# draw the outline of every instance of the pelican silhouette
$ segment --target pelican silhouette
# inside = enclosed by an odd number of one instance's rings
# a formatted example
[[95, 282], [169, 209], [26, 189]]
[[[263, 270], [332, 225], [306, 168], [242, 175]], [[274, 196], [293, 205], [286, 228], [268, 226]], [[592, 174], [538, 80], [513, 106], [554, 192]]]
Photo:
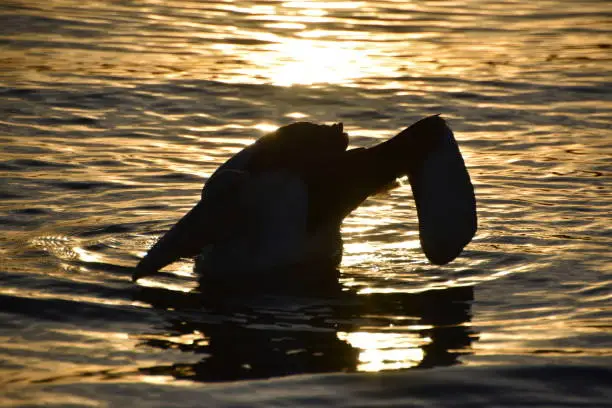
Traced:
[[[341, 225], [344, 219], [367, 198], [390, 185], [398, 178], [407, 175], [413, 191], [419, 223], [419, 235], [422, 249], [431, 263], [441, 265], [456, 258], [471, 240], [477, 229], [476, 202], [470, 178], [452, 132], [443, 119], [436, 115], [418, 121], [394, 137], [373, 147], [348, 149], [348, 135], [344, 133], [342, 124], [322, 125], [304, 122], [293, 123], [264, 136], [238, 153], [217, 169], [205, 184], [199, 202], [164, 235], [156, 243], [138, 264], [133, 275], [134, 280], [150, 275], [180, 258], [197, 256], [196, 271], [209, 281], [238, 282], [245, 279], [252, 281], [284, 278], [293, 280], [313, 272], [309, 265], [325, 265], [334, 268], [340, 263], [342, 255]], [[337, 280], [337, 276], [328, 273], [328, 279]]]

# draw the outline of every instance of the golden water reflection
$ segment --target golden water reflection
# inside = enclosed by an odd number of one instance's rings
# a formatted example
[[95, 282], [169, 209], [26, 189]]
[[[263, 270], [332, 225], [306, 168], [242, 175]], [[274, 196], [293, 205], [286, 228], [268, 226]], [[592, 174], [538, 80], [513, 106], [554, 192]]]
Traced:
[[[360, 42], [354, 37], [360, 33], [353, 31], [324, 30], [317, 28], [320, 24], [334, 23], [335, 19], [331, 17], [325, 17], [330, 9], [356, 9], [361, 5], [356, 2], [287, 2], [278, 7], [267, 7], [263, 10], [247, 9], [250, 18], [263, 23], [263, 31], [235, 32], [268, 43], [262, 46], [249, 49], [229, 43], [216, 44], [213, 48], [225, 54], [224, 58], [243, 59], [248, 63], [232, 71], [236, 79], [260, 78], [275, 85], [283, 86], [325, 84], [338, 84], [347, 85], [370, 74], [383, 75], [391, 75], [395, 70], [382, 64], [377, 64], [366, 44]], [[286, 13], [287, 9], [295, 9], [299, 12]], [[272, 28], [277, 32], [266, 31]]]
[[[69, 29], [61, 25], [46, 31], [28, 30], [15, 34], [9, 31], [1, 37], [11, 45], [0, 60], [0, 75], [27, 82], [122, 83], [126, 81], [193, 79], [255, 84], [267, 83], [280, 86], [329, 84], [370, 88], [403, 88], [418, 93], [429, 91], [435, 84], [415, 81], [433, 74], [439, 77], [511, 78], [521, 74], [543, 82], [551, 82], [551, 74], [541, 69], [540, 64], [555, 65], [561, 51], [581, 60], [587, 69], [603, 64], [606, 59], [606, 47], [584, 49], [575, 45], [585, 39], [571, 34], [543, 47], [532, 45], [540, 40], [537, 36], [525, 42], [517, 40], [515, 31], [498, 30], [500, 25], [518, 24], [504, 15], [494, 16], [492, 9], [482, 9], [481, 2], [459, 2], [466, 12], [458, 13], [454, 2], [439, 2], [425, 5], [415, 2], [360, 1], [356, 2], [294, 1], [259, 4], [238, 1], [197, 3], [179, 0], [164, 2], [150, 0], [127, 6], [111, 1], [80, 3], [73, 0], [50, 0], [22, 13], [42, 13], [59, 21], [73, 21]], [[572, 28], [572, 19], [557, 19], [554, 23], [559, 30]], [[607, 38], [603, 34], [588, 39], [592, 42], [606, 44]], [[527, 7], [526, 13], [536, 13], [541, 6]], [[24, 53], [19, 42], [27, 42], [29, 51]], [[539, 26], [541, 21], [525, 18], [532, 25]], [[594, 16], [591, 26], [601, 22]], [[466, 91], [459, 85], [457, 91]]]
[[[325, 41], [283, 38], [279, 43], [270, 46], [270, 51], [265, 53], [248, 55], [247, 57], [255, 67], [263, 67], [264, 74], [269, 77], [273, 84], [282, 86], [301, 85], [311, 85], [320, 83], [333, 84], [347, 84], [365, 75], [365, 68], [374, 65], [367, 51], [358, 49], [355, 43]], [[262, 68], [244, 70], [244, 74], [256, 76], [262, 74]]]
[[357, 331], [355, 332], [338, 332], [337, 334], [339, 339], [347, 342], [352, 346], [360, 350], [358, 361], [357, 370], [373, 372], [387, 370], [403, 369], [418, 366], [422, 361], [425, 354], [422, 346], [432, 341], [428, 338], [423, 338], [414, 333], [397, 333], [375, 332]]
[[[385, 50], [369, 39], [369, 33], [342, 26], [354, 26], [356, 21], [349, 17], [351, 12], [357, 14], [364, 2], [288, 2], [271, 5], [256, 5], [244, 6], [239, 2], [211, 2], [205, 9], [199, 10], [189, 2], [174, 1], [169, 4], [177, 13], [171, 18], [162, 14], [156, 2], [145, 2], [138, 15], [127, 14], [127, 22], [112, 30], [102, 30], [91, 37], [54, 34], [23, 33], [9, 40], [40, 43], [29, 53], [7, 51], [0, 64], [16, 69], [6, 70], [7, 75], [16, 76], [21, 80], [39, 82], [54, 76], [54, 72], [68, 72], [72, 81], [97, 82], [96, 77], [112, 75], [118, 78], [171, 80], [185, 78], [211, 79], [235, 83], [268, 83], [280, 86], [328, 84], [350, 85], [365, 77], [393, 76], [399, 66], [393, 62], [391, 50]], [[89, 20], [91, 12], [89, 8], [78, 6], [69, 0], [52, 0], [38, 6], [51, 16], [66, 18], [64, 7], [70, 7], [74, 18]], [[99, 17], [83, 30], [98, 31], [97, 24], [112, 21], [113, 13], [124, 11], [114, 2], [101, 2], [96, 4]], [[66, 40], [75, 42], [79, 47], [56, 49], [53, 44]], [[334, 12], [348, 13], [345, 24]], [[385, 41], [384, 37], [377, 36], [377, 42]], [[221, 17], [226, 23], [219, 24]]]

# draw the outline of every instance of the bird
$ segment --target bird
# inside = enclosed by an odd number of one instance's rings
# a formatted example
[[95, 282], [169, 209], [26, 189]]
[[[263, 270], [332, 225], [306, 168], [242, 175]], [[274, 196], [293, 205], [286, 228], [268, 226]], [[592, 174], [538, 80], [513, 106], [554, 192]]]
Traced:
[[437, 114], [420, 120], [393, 137], [375, 146], [348, 149], [349, 138], [341, 122], [329, 125], [306, 122], [291, 123], [263, 136], [229, 159], [214, 172], [204, 185], [199, 202], [153, 245], [137, 265], [132, 277], [133, 281], [149, 276], [181, 258], [196, 258], [195, 268], [202, 282], [229, 287], [241, 286], [258, 287], [267, 282], [276, 287], [292, 284], [296, 286], [319, 286], [339, 281], [337, 268], [342, 258], [342, 239], [340, 231], [343, 220], [369, 197], [392, 185], [399, 178], [407, 176], [412, 189], [419, 223], [419, 236], [422, 250], [433, 265], [444, 265], [455, 259], [472, 239], [477, 229], [476, 199], [469, 174], [452, 131], [444, 119]]

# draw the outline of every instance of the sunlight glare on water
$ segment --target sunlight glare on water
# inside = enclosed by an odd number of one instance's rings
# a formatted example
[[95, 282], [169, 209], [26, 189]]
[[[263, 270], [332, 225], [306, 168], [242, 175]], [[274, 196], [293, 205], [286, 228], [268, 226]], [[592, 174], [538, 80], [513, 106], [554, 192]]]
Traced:
[[403, 369], [417, 366], [424, 359], [424, 353], [421, 347], [431, 341], [431, 339], [422, 339], [410, 333], [386, 333], [358, 332], [344, 333], [339, 331], [338, 336], [339, 339], [346, 341], [354, 347], [360, 349], [358, 370], [368, 372]]

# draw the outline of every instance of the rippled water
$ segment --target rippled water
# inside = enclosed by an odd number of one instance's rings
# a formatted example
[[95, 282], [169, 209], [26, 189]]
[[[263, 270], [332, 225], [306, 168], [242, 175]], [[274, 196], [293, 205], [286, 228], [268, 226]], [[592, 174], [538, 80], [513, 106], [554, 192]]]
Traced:
[[[114, 1], [4, 1], [0, 7], [0, 337], [0, 395], [7, 404], [198, 406], [304, 405], [496, 406], [604, 406], [612, 396], [606, 377], [611, 373], [612, 193], [612, 5], [605, 1], [316, 1]], [[440, 112], [452, 125], [473, 178], [479, 206], [479, 233], [458, 260], [442, 268], [429, 265], [419, 249], [415, 208], [408, 185], [371, 198], [344, 223], [345, 254], [340, 277], [348, 291], [339, 298], [252, 297], [211, 304], [197, 295], [191, 261], [184, 260], [144, 286], [130, 283], [132, 268], [156, 238], [198, 200], [201, 186], [219, 164], [261, 135], [291, 121], [343, 122], [355, 146], [367, 146], [390, 136], [421, 117]]]

